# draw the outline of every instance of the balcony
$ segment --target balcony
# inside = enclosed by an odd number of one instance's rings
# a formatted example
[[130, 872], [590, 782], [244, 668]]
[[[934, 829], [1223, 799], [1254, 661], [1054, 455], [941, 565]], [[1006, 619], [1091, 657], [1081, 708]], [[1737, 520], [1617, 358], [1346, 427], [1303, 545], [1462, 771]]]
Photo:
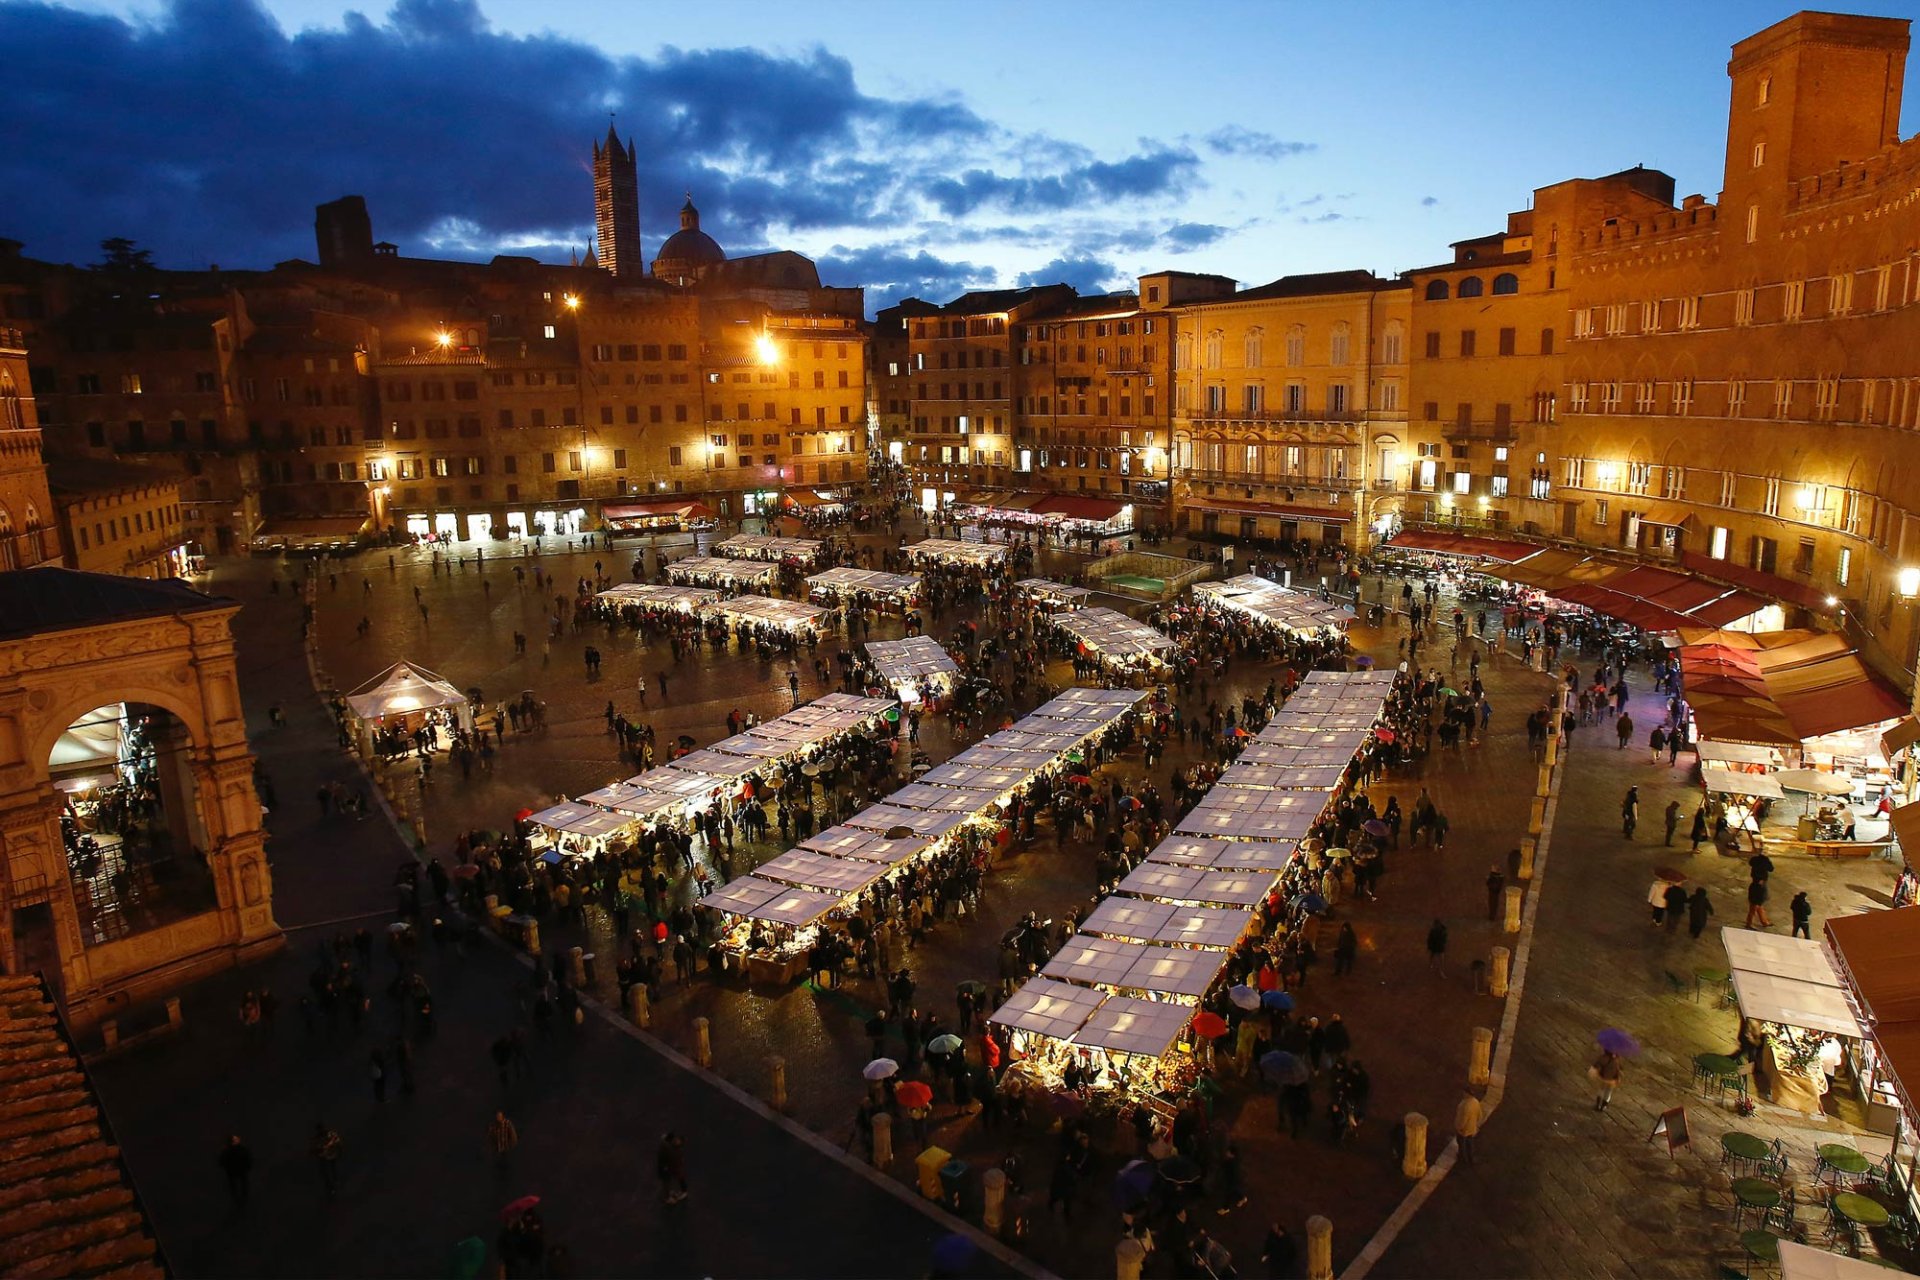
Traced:
[[0, 571], [30, 568], [45, 564], [61, 564], [63, 557], [57, 529], [49, 527], [0, 535]]
[[1518, 441], [1518, 425], [1510, 421], [1462, 421], [1457, 419], [1450, 422], [1442, 422], [1438, 424], [1442, 437], [1449, 441], [1477, 441], [1499, 445], [1512, 444]]
[[1188, 468], [1182, 473], [1192, 483], [1214, 483], [1245, 487], [1279, 488], [1328, 492], [1349, 492], [1361, 488], [1359, 480], [1349, 477], [1329, 477], [1287, 473], [1269, 474], [1199, 468]]
[[1324, 424], [1345, 425], [1356, 424], [1364, 420], [1366, 415], [1360, 410], [1268, 409], [1249, 410], [1205, 407], [1187, 414], [1189, 422], [1198, 425], [1273, 424]]

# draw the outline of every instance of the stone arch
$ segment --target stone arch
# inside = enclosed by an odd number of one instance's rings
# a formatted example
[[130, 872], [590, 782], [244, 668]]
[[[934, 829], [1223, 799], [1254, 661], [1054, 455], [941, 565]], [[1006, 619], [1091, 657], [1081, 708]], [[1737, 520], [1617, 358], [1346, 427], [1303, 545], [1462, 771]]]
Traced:
[[30, 718], [21, 726], [26, 762], [36, 781], [48, 780], [48, 759], [59, 738], [79, 717], [116, 702], [141, 702], [167, 710], [187, 728], [190, 741], [196, 751], [205, 751], [208, 745], [193, 729], [204, 717], [196, 699], [156, 684], [113, 679], [87, 690], [73, 692], [60, 701], [51, 701], [46, 710], [35, 708], [35, 693], [29, 692], [25, 705], [32, 710]]

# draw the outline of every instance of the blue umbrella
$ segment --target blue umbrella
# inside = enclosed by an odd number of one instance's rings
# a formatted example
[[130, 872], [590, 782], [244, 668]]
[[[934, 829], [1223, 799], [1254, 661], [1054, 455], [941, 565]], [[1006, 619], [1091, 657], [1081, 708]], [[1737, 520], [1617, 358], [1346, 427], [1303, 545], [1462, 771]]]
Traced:
[[932, 1266], [936, 1273], [945, 1275], [958, 1274], [964, 1271], [976, 1256], [977, 1248], [969, 1238], [958, 1233], [950, 1233], [936, 1242], [932, 1251]]
[[1641, 1046], [1633, 1036], [1620, 1029], [1610, 1027], [1601, 1030], [1596, 1035], [1596, 1041], [1601, 1048], [1620, 1057], [1630, 1057], [1638, 1055], [1641, 1051]]
[[1136, 1159], [1125, 1165], [1116, 1177], [1113, 1189], [1114, 1200], [1118, 1208], [1127, 1209], [1147, 1199], [1150, 1194], [1156, 1178], [1156, 1169], [1150, 1162]]
[[1260, 999], [1261, 1004], [1269, 1010], [1277, 1012], [1291, 1012], [1295, 1006], [1294, 1000], [1289, 993], [1277, 989], [1264, 992]]
[[1309, 1079], [1310, 1073], [1306, 1063], [1294, 1054], [1283, 1051], [1272, 1051], [1262, 1056], [1259, 1063], [1263, 1076], [1277, 1085], [1295, 1085], [1304, 1083]]
[[1372, 669], [1375, 664], [1375, 660], [1369, 655], [1362, 655], [1355, 659], [1355, 665], [1360, 669], [1365, 670]]
[[1307, 892], [1298, 901], [1298, 905], [1307, 912], [1311, 914], [1318, 914], [1327, 910], [1329, 905], [1325, 897], [1317, 892]]
[[1242, 1010], [1250, 1011], [1260, 1008], [1262, 1001], [1260, 993], [1253, 988], [1245, 985], [1238, 985], [1229, 989], [1228, 998], [1235, 1007]]

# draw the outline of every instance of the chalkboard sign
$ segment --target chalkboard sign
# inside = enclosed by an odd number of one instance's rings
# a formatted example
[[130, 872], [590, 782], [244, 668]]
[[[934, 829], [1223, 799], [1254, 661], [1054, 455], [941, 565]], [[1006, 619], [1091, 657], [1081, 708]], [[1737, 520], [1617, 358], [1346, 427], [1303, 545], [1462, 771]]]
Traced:
[[1685, 1107], [1678, 1107], [1662, 1112], [1649, 1136], [1649, 1142], [1664, 1132], [1670, 1157], [1678, 1150], [1684, 1147], [1690, 1149], [1691, 1139]]

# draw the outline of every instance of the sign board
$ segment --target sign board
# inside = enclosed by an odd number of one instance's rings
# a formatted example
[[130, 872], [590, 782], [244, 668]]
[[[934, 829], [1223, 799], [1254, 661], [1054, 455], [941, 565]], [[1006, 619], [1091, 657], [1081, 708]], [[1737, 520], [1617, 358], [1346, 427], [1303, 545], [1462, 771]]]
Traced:
[[1236, 549], [1233, 544], [1228, 544], [1223, 546], [1221, 552], [1223, 565], [1232, 565], [1235, 561], [1235, 553]]
[[1691, 1149], [1691, 1139], [1685, 1107], [1676, 1107], [1662, 1112], [1649, 1136], [1649, 1142], [1665, 1133], [1670, 1158], [1680, 1148]]

